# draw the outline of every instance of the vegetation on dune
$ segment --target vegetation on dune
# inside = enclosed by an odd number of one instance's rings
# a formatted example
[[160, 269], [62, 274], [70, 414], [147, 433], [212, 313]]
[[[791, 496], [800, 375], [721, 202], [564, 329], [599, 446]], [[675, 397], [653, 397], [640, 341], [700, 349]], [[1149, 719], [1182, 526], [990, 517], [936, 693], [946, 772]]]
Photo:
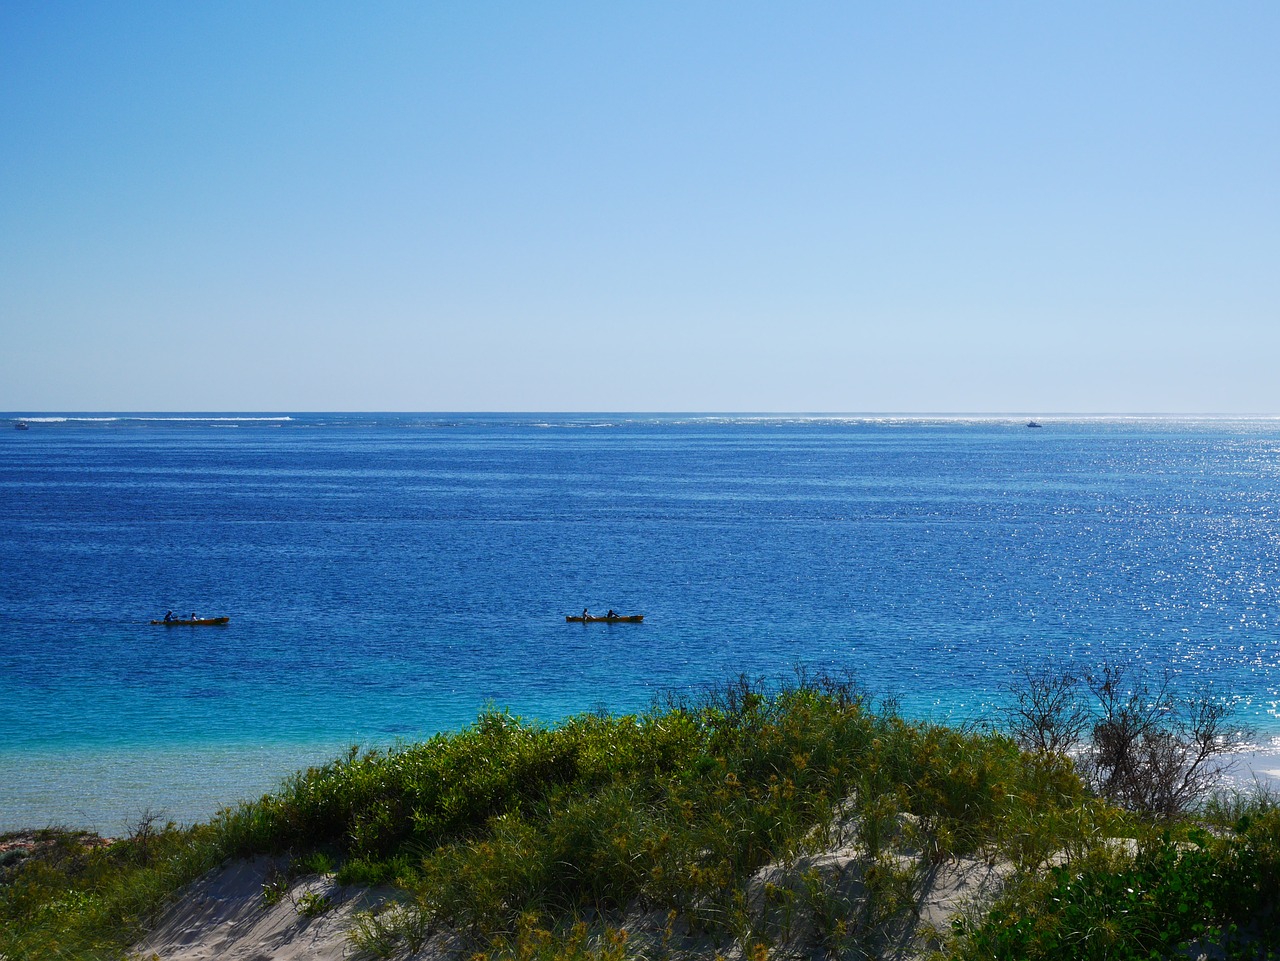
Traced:
[[[547, 728], [493, 710], [464, 731], [387, 752], [356, 752], [290, 778], [278, 791], [185, 831], [147, 821], [132, 836], [100, 848], [61, 833], [46, 852], [0, 868], [0, 955], [10, 959], [119, 957], [182, 884], [229, 857], [289, 853], [298, 873], [336, 870], [344, 883], [394, 884], [400, 893], [385, 909], [358, 917], [352, 941], [365, 954], [389, 957], [448, 933], [455, 948], [499, 959], [674, 957], [703, 951], [761, 958], [803, 952], [855, 958], [874, 957], [914, 941], [918, 898], [931, 877], [963, 856], [1009, 864], [1000, 897], [982, 911], [967, 912], [931, 943], [939, 958], [1162, 958], [1199, 939], [1212, 940], [1243, 958], [1280, 947], [1272, 924], [1280, 897], [1280, 811], [1265, 797], [1202, 805], [1187, 815], [1195, 791], [1187, 787], [1175, 808], [1126, 810], [1104, 788], [1107, 773], [1121, 766], [1132, 784], [1155, 779], [1206, 789], [1215, 753], [1203, 738], [1184, 739], [1173, 709], [1140, 715], [1146, 726], [1129, 741], [1134, 764], [1117, 755], [1116, 739], [1091, 756], [1099, 731], [1111, 735], [1118, 716], [1094, 712], [1075, 731], [1076, 714], [1046, 704], [1079, 705], [1052, 686], [1037, 689], [1003, 735], [910, 722], [848, 680], [820, 676], [773, 688], [742, 679], [696, 699], [672, 699], [639, 716], [582, 715]], [[328, 909], [317, 895], [294, 905], [309, 915]], [[284, 897], [286, 878], [264, 888], [264, 903]]]

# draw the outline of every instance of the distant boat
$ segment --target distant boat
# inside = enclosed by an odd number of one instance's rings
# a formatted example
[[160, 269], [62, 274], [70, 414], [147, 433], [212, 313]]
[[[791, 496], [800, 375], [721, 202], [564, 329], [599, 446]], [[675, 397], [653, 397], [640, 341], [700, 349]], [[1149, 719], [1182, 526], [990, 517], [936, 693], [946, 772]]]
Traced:
[[645, 615], [616, 615], [610, 616], [606, 615], [598, 616], [567, 615], [566, 622], [583, 623], [595, 623], [599, 622], [608, 623], [642, 623]]
[[219, 616], [221, 617], [188, 619], [153, 620], [149, 621], [151, 625], [175, 626], [218, 626], [227, 624], [229, 621], [229, 616]]
[[1034, 420], [1030, 420], [1026, 426], [1029, 428], [1040, 428], [1043, 426]]
[[25, 421], [19, 420], [14, 423], [14, 429], [24, 431], [29, 429], [29, 425]]

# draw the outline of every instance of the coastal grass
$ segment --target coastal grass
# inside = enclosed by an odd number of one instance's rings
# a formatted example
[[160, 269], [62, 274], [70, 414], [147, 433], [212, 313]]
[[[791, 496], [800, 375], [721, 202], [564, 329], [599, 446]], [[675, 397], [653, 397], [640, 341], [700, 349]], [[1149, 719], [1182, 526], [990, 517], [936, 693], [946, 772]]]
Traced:
[[[1025, 750], [1011, 737], [906, 720], [847, 678], [803, 675], [791, 684], [768, 685], [742, 678], [694, 698], [672, 698], [639, 715], [585, 714], [548, 727], [489, 710], [461, 732], [386, 751], [356, 751], [289, 778], [278, 791], [187, 830], [147, 821], [130, 837], [100, 847], [68, 834], [0, 876], [0, 957], [119, 958], [186, 882], [229, 858], [286, 853], [298, 874], [336, 870], [340, 882], [394, 885], [399, 893], [383, 910], [359, 916], [352, 934], [355, 949], [369, 956], [392, 957], [446, 935], [459, 950], [499, 959], [674, 957], [737, 951], [755, 961], [808, 946], [833, 957], [876, 958], [913, 935], [915, 905], [928, 875], [961, 856], [1009, 864], [1009, 880], [991, 908], [965, 915], [935, 945], [939, 958], [1162, 957], [1180, 945], [1207, 938], [1238, 952], [1268, 950], [1280, 895], [1280, 809], [1266, 797], [1227, 797], [1181, 821], [1129, 813], [1096, 795], [1062, 752]], [[824, 856], [842, 851], [838, 871]]]

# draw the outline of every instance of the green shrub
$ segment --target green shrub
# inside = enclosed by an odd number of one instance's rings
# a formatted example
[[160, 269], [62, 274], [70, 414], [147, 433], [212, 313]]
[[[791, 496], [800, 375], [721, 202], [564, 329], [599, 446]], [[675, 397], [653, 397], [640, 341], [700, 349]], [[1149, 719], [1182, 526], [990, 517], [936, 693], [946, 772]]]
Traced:
[[1135, 961], [1178, 956], [1197, 943], [1218, 945], [1230, 957], [1253, 958], [1280, 947], [1280, 939], [1274, 923], [1280, 901], [1280, 819], [1271, 811], [1249, 823], [1243, 833], [1221, 838], [1196, 830], [1179, 839], [1166, 830], [1142, 842], [1135, 858], [1097, 856], [1082, 863], [1054, 868], [1006, 896], [978, 923], [957, 922], [961, 937], [958, 958], [1056, 959], [1065, 957], [1114, 961]]

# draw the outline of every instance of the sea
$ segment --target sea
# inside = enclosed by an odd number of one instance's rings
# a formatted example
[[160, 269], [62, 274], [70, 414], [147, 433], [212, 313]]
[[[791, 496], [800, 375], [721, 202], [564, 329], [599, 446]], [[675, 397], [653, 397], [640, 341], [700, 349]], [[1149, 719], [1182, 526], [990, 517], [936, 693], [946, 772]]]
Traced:
[[[1132, 417], [1026, 417], [605, 414], [13, 414], [0, 423], [0, 830], [61, 825], [118, 834], [147, 815], [189, 824], [277, 787], [288, 774], [359, 747], [386, 748], [461, 729], [490, 709], [548, 725], [583, 711], [635, 712], [742, 676], [779, 684], [802, 673], [847, 675], [912, 718], [962, 724], [993, 723], [1023, 670], [1048, 665], [1086, 671], [1115, 662], [1229, 702], [1262, 747], [1280, 747], [1280, 419]], [[643, 624], [567, 623], [584, 610], [644, 615]], [[230, 617], [223, 627], [153, 626], [166, 614]]]

